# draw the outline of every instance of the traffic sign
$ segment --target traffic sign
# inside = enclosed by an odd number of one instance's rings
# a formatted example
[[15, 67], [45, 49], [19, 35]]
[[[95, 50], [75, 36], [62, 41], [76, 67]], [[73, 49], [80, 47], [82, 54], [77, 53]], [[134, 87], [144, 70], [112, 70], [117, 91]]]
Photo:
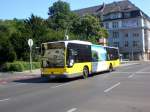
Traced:
[[33, 40], [31, 39], [28, 40], [28, 44], [31, 48], [33, 45]]

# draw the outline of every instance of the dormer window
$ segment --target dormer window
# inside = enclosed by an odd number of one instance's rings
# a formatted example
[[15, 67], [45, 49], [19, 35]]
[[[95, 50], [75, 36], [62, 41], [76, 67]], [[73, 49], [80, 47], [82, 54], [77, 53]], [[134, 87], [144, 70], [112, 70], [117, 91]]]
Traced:
[[127, 18], [129, 18], [131, 16], [130, 12], [126, 12], [125, 14], [124, 12], [124, 17]]

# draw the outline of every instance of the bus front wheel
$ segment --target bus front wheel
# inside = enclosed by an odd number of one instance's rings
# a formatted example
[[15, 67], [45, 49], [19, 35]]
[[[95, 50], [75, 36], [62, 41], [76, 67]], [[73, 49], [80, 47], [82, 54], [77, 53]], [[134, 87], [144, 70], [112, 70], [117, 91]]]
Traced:
[[113, 65], [111, 63], [109, 66], [109, 72], [112, 72], [113, 70]]
[[86, 65], [83, 69], [83, 77], [84, 79], [88, 78], [89, 74], [89, 70], [87, 66]]

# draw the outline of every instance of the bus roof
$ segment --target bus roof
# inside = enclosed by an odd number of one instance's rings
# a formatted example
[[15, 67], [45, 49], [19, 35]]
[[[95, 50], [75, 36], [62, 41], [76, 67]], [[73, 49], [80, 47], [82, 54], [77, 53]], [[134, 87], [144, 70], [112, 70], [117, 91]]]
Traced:
[[79, 44], [90, 45], [101, 46], [105, 48], [111, 48], [118, 49], [118, 47], [106, 46], [94, 44], [90, 43], [92, 42], [78, 40], [67, 40], [63, 41], [59, 41], [47, 42], [41, 44], [55, 43], [57, 43], [64, 42], [66, 46], [68, 43], [74, 43]]
[[67, 45], [69, 43], [75, 43], [79, 44], [92, 45], [92, 43], [87, 41], [74, 40], [68, 40], [64, 41], [59, 41], [49, 42], [43, 43], [41, 44], [54, 43], [58, 43], [63, 42]]
[[118, 47], [106, 46], [103, 47], [107, 48], [111, 48], [118, 49]]
[[105, 48], [109, 48], [118, 49], [118, 47], [106, 46], [94, 44], [91, 45], [96, 46], [100, 46]]

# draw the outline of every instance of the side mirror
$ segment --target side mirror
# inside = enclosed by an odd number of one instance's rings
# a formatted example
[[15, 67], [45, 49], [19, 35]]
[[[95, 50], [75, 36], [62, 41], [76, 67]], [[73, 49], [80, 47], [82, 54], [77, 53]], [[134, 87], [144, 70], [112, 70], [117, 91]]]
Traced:
[[70, 59], [69, 63], [69, 67], [72, 67], [74, 64], [74, 59]]
[[75, 63], [74, 56], [69, 56], [67, 65], [69, 66], [67, 67], [72, 67], [74, 64]]
[[75, 61], [75, 56], [77, 55], [77, 51], [73, 50], [74, 49], [69, 49], [68, 52], [68, 62], [67, 63], [68, 67], [72, 67], [74, 65]]

